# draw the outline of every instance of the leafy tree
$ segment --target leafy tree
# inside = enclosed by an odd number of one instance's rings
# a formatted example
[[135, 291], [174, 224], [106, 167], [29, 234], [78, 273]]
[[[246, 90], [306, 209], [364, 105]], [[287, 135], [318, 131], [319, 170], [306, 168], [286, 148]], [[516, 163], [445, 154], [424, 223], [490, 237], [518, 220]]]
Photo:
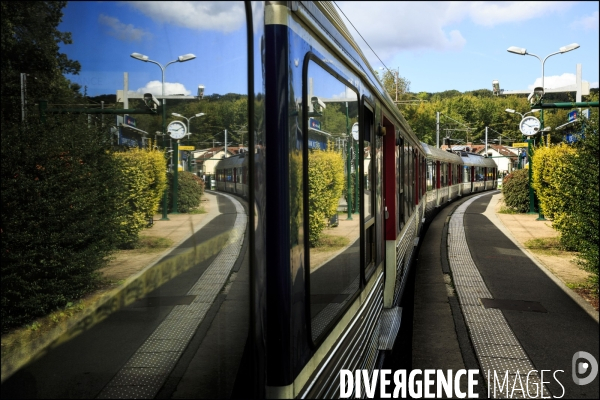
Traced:
[[78, 96], [77, 92], [81, 87], [68, 81], [62, 74], [78, 74], [80, 67], [79, 61], [70, 60], [65, 54], [60, 52], [60, 44], [72, 44], [71, 33], [56, 30], [62, 19], [62, 9], [66, 6], [66, 1], [43, 1], [25, 2], [4, 1], [0, 3], [1, 11], [1, 47], [3, 56], [1, 61], [2, 81], [2, 121], [9, 119], [17, 120], [20, 116], [21, 95], [20, 74], [27, 73], [27, 98], [29, 104], [33, 104], [33, 99], [45, 98], [51, 103], [64, 103]]
[[385, 70], [380, 77], [384, 88], [388, 93], [393, 100], [401, 100], [403, 95], [410, 91], [410, 81], [407, 79], [399, 75], [398, 71]]

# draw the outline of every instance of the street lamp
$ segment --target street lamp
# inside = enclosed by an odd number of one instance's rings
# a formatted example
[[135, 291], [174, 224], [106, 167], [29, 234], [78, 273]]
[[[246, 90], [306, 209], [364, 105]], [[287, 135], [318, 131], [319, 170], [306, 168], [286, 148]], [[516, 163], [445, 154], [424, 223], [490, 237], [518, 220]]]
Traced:
[[[532, 53], [528, 53], [526, 49], [514, 46], [509, 47], [507, 50], [508, 52], [520, 55], [529, 55], [537, 58], [542, 63], [542, 91], [540, 99], [538, 100], [541, 104], [545, 93], [544, 78], [545, 80], [544, 68], [546, 60], [550, 57], [557, 54], [562, 54], [576, 49], [580, 47], [578, 43], [573, 43], [559, 48], [559, 51], [547, 55], [543, 60], [538, 56]], [[535, 213], [534, 208], [534, 195], [532, 185], [532, 161], [531, 154], [533, 150], [531, 146], [531, 140], [528, 136], [527, 140], [528, 144], [529, 170], [529, 181], [530, 209], [529, 213]], [[540, 130], [544, 129], [543, 109], [540, 115]], [[545, 220], [540, 209], [538, 220]]]
[[[531, 53], [528, 53], [526, 49], [514, 46], [509, 47], [507, 50], [509, 52], [520, 55], [529, 55], [537, 58], [541, 62], [542, 66], [542, 92], [540, 100], [540, 103], [543, 98], [545, 92], [544, 79], [544, 68], [546, 60], [550, 57], [557, 54], [562, 54], [576, 49], [580, 47], [580, 45], [576, 43], [571, 44], [566, 46], [561, 47], [558, 52], [552, 53], [547, 56], [542, 60], [539, 56]], [[543, 118], [543, 110], [540, 115], [541, 129], [544, 127]]]
[[[184, 62], [192, 60], [197, 57], [191, 53], [179, 56], [178, 59], [169, 62], [164, 66], [157, 62], [148, 58], [148, 56], [138, 53], [132, 53], [130, 56], [135, 59], [145, 62], [150, 62], [159, 66], [162, 73], [162, 127], [163, 135], [166, 135], [166, 110], [165, 87], [165, 70], [170, 65], [177, 62]], [[178, 140], [175, 141], [174, 158], [174, 165], [175, 163], [173, 182], [173, 213], [178, 214], [178, 192], [177, 194], [178, 186]], [[167, 216], [167, 190], [166, 188], [163, 197], [163, 215], [161, 220], [169, 220]]]
[[538, 112], [542, 109], [534, 109], [528, 112], [524, 113], [525, 114], [515, 111], [517, 110], [511, 109], [505, 109], [506, 112], [511, 113], [515, 113], [520, 115], [522, 119], [528, 114], [536, 112]]
[[[188, 118], [180, 114], [176, 113], [172, 113], [173, 116], [182, 118], [186, 119], [187, 123], [187, 127], [188, 143], [189, 145], [189, 140], [191, 133], [191, 128], [190, 121], [194, 118], [203, 116], [206, 113], [198, 113]], [[191, 172], [191, 161], [192, 160], [188, 159], [188, 171]]]

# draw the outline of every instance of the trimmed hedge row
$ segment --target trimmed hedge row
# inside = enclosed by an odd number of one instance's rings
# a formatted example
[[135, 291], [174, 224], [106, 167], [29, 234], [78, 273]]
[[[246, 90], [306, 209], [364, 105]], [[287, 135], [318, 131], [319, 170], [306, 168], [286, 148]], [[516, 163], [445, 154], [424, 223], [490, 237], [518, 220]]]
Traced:
[[[178, 171], [178, 212], [183, 213], [187, 213], [200, 206], [202, 197], [204, 193], [204, 182], [199, 177], [192, 173], [185, 171]], [[169, 207], [168, 208], [169, 212], [172, 212], [172, 208], [173, 200], [172, 196], [173, 182], [173, 172], [167, 173], [169, 185], [168, 200]]]
[[166, 187], [165, 162], [164, 153], [157, 151], [150, 151], [142, 149], [129, 149], [129, 151], [114, 153], [113, 157], [121, 172], [119, 179], [120, 188], [118, 195], [117, 217], [119, 222], [119, 231], [117, 235], [118, 243], [120, 248], [131, 248], [137, 240], [142, 229], [146, 227], [148, 218], [156, 213], [159, 208], [159, 202]]
[[309, 206], [309, 242], [312, 247], [317, 245], [323, 230], [326, 226], [328, 218], [337, 213], [338, 203], [344, 188], [344, 168], [342, 155], [332, 150], [314, 150], [309, 153], [308, 162]]
[[136, 150], [115, 154], [111, 150], [110, 136], [104, 130], [87, 127], [87, 119], [70, 116], [50, 118], [45, 124], [32, 120], [23, 125], [2, 121], [1, 165], [2, 208], [1, 323], [2, 333], [31, 322], [95, 290], [100, 282], [99, 270], [106, 265], [109, 256], [115, 249], [135, 241], [149, 214], [155, 213], [166, 183], [164, 155], [160, 152]]
[[520, 169], [513, 172], [505, 177], [502, 184], [502, 194], [503, 192], [505, 202], [508, 207], [521, 213], [527, 213], [529, 210], [529, 173], [528, 169]]
[[545, 215], [553, 220], [553, 227], [559, 231], [561, 244], [568, 249], [579, 252], [580, 263], [584, 269], [594, 274], [595, 283], [598, 284], [599, 249], [598, 245], [599, 235], [599, 164], [598, 114], [594, 113], [586, 125], [583, 137], [579, 137], [578, 141], [572, 146], [564, 144], [536, 149], [533, 160], [534, 187]]

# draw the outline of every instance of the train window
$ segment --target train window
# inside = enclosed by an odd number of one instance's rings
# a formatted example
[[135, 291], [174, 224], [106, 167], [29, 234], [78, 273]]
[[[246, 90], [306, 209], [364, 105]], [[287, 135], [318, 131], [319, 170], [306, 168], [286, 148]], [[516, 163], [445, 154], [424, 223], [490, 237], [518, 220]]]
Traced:
[[[360, 186], [356, 169], [359, 146], [358, 127], [358, 96], [354, 89], [346, 85], [314, 61], [309, 61], [306, 79], [307, 91], [306, 108], [308, 120], [306, 125], [308, 130], [305, 140], [306, 169], [308, 188], [308, 200], [307, 215], [309, 239], [306, 250], [308, 262], [311, 337], [315, 343], [335, 323], [359, 288], [360, 268], [360, 219], [351, 215], [352, 210], [358, 210], [355, 189]], [[369, 178], [365, 177], [363, 184], [371, 185]]]
[[405, 196], [404, 187], [405, 177], [403, 172], [404, 170], [404, 165], [403, 161], [404, 153], [404, 140], [401, 136], [399, 139], [399, 144], [397, 147], [397, 166], [398, 186], [400, 193], [397, 207], [399, 215], [399, 228], [400, 230], [405, 226], [404, 197]]
[[374, 169], [376, 166], [376, 140], [373, 132], [374, 118], [373, 113], [365, 106], [363, 110], [363, 159], [362, 166], [363, 164], [363, 194], [364, 248], [364, 254], [365, 276], [368, 279], [372, 272], [375, 265], [376, 253], [375, 242], [376, 244], [375, 229], [375, 185], [376, 185]]
[[434, 162], [431, 160], [427, 160], [427, 180], [426, 185], [427, 183], [426, 190], [428, 191], [432, 191], [434, 187], [435, 171], [434, 166]]
[[463, 182], [465, 183], [469, 183], [470, 181], [470, 167], [468, 166], [463, 166]]

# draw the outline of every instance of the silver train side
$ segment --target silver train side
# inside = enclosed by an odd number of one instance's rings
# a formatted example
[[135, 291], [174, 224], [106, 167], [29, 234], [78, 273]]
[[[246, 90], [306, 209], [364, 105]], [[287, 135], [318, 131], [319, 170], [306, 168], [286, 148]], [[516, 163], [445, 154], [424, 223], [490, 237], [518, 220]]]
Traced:
[[[454, 154], [421, 143], [382, 86], [373, 70], [330, 2], [257, 2], [245, 7], [251, 41], [248, 63], [249, 101], [250, 152], [220, 161], [216, 169], [218, 190], [247, 197], [249, 214], [250, 305], [251, 323], [248, 342], [255, 396], [273, 398], [323, 398], [340, 397], [340, 370], [372, 370], [382, 364], [392, 347], [402, 319], [401, 305], [423, 227], [439, 208], [458, 197], [496, 188], [496, 166], [493, 160], [466, 153]], [[348, 158], [346, 169], [352, 169], [358, 191], [353, 218], [357, 235], [346, 248], [329, 261], [318, 264], [309, 240], [310, 214], [309, 160], [331, 135], [323, 116], [326, 108], [346, 114], [345, 142], [338, 141], [354, 158]]]

